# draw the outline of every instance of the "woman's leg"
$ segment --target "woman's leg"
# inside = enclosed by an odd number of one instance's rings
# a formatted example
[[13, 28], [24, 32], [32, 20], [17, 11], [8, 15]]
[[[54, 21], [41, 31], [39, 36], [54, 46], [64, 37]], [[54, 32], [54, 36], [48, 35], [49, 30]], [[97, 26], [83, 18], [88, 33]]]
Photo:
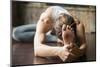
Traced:
[[[14, 40], [21, 42], [32, 42], [33, 41], [36, 29], [36, 24], [27, 24], [29, 25], [25, 25], [19, 26], [13, 29], [13, 33], [12, 34], [14, 35], [12, 36]], [[52, 35], [49, 33], [47, 33], [46, 37], [46, 41], [47, 43], [52, 42], [57, 42], [57, 37], [53, 35]]]
[[36, 24], [27, 24], [29, 25], [25, 25], [19, 26], [13, 29], [13, 33], [12, 34], [14, 35], [12, 36], [14, 40], [18, 41], [31, 42], [32, 42], [35, 34], [36, 28]]

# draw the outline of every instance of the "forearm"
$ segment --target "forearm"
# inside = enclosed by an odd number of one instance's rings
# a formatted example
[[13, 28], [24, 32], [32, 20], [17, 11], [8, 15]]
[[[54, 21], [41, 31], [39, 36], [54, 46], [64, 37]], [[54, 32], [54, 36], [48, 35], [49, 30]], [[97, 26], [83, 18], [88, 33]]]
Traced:
[[58, 52], [60, 51], [62, 47], [54, 46], [56, 47], [52, 46], [48, 46], [44, 44], [40, 44], [42, 45], [35, 47], [35, 55], [38, 56], [46, 57], [47, 56], [58, 56]]

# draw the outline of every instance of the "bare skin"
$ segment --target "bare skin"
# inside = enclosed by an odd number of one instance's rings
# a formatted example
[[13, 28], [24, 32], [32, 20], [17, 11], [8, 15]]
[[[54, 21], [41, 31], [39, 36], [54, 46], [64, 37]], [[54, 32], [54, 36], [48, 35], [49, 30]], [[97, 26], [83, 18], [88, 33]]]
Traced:
[[[83, 55], [86, 49], [85, 34], [85, 32], [83, 24], [79, 23], [78, 22], [76, 28], [77, 26], [77, 34], [80, 39], [81, 43], [81, 46], [79, 47], [76, 46], [75, 43], [74, 44], [70, 38], [69, 40], [71, 40], [68, 44], [67, 40], [68, 41], [68, 38], [66, 36], [66, 31], [69, 31], [67, 30], [68, 26], [65, 26], [66, 30], [64, 31], [62, 27], [62, 34], [63, 32], [62, 36], [63, 40], [60, 41], [65, 45], [61, 46], [48, 46], [45, 42], [46, 37], [46, 33], [52, 29], [54, 24], [54, 23], [51, 17], [52, 9], [53, 8], [49, 8], [44, 12], [42, 13], [39, 20], [37, 24], [36, 32], [34, 40], [35, 54], [35, 56], [47, 57], [48, 56], [59, 56], [61, 60], [66, 61], [64, 60], [72, 61], [77, 58]], [[72, 33], [73, 37], [74, 37], [74, 36]], [[75, 46], [72, 46], [73, 45]]]

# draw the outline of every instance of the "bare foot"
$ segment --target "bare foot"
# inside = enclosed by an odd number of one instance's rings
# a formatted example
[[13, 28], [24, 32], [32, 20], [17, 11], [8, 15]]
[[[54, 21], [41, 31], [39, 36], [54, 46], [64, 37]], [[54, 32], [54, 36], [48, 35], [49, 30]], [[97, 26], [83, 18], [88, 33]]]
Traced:
[[74, 32], [73, 32], [71, 27], [67, 25], [68, 26], [64, 25], [63, 24], [62, 31], [62, 38], [65, 46], [65, 44], [68, 44], [73, 43], [75, 38]]

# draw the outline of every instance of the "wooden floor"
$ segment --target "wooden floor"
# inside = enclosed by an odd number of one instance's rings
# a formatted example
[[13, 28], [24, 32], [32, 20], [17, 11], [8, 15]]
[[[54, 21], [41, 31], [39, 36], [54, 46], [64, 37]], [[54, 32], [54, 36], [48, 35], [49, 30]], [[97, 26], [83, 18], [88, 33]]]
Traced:
[[33, 64], [33, 58], [34, 60], [33, 55], [33, 51], [34, 53], [33, 49], [33, 45], [30, 43], [14, 43], [12, 47], [13, 48], [12, 51], [12, 64], [17, 65], [22, 65]]
[[15, 65], [26, 65], [30, 64], [28, 65], [33, 64], [45, 64], [58, 63], [62, 63], [62, 60], [61, 62], [60, 58], [49, 57], [47, 58], [39, 57], [35, 57], [34, 54], [33, 44], [31, 43], [20, 43], [16, 42], [15, 44], [14, 42], [12, 49], [13, 47], [12, 52], [12, 64]]
[[[12, 51], [11, 49], [12, 53], [12, 58], [11, 56], [12, 60], [12, 64], [15, 65], [25, 65], [40, 64], [45, 64], [58, 63], [62, 63], [62, 61], [58, 58], [54, 58], [50, 59], [52, 58], [48, 58], [34, 57], [33, 53], [34, 55], [33, 51], [34, 53], [33, 44], [34, 43], [25, 43], [13, 42], [12, 45]], [[87, 53], [87, 61], [95, 61], [96, 59], [96, 48], [95, 41], [96, 43], [95, 38], [95, 34], [87, 34], [86, 37], [88, 46]]]

